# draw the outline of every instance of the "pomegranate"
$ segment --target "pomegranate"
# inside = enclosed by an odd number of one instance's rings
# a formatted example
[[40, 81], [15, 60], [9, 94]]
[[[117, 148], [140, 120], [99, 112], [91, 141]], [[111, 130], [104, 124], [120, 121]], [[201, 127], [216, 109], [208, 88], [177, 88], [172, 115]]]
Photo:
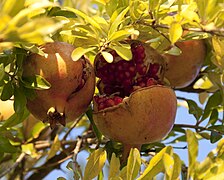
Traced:
[[42, 46], [41, 48], [45, 54], [45, 56], [41, 56], [37, 54], [31, 54], [24, 63], [23, 68], [24, 69], [23, 76], [27, 77], [35, 75], [40, 75], [46, 79], [51, 85], [50, 89], [42, 90], [35, 90], [37, 96], [33, 99], [29, 99], [27, 103], [27, 108], [36, 118], [41, 120], [45, 122], [49, 122], [53, 128], [58, 123], [65, 125], [67, 121], [72, 121], [85, 112], [92, 99], [95, 87], [95, 78], [94, 71], [92, 66], [87, 58], [83, 56], [77, 61], [73, 61], [71, 55], [75, 47], [65, 42], [54, 42], [52, 43], [48, 43]]
[[128, 61], [123, 60], [115, 51], [109, 51], [113, 56], [113, 62], [111, 63], [106, 62], [102, 55], [97, 55], [94, 63], [95, 67], [96, 75], [99, 79], [97, 86], [101, 95], [94, 96], [93, 102], [94, 106], [93, 118], [96, 125], [105, 136], [116, 141], [122, 142], [124, 146], [124, 156], [127, 156], [128, 151], [132, 147], [140, 148], [142, 144], [158, 141], [165, 137], [171, 129], [174, 123], [177, 105], [175, 93], [172, 89], [163, 85], [163, 76], [165, 63], [163, 57], [155, 50], [148, 45], [137, 41], [131, 41], [132, 60]]
[[183, 88], [189, 85], [194, 81], [198, 74], [205, 59], [206, 53], [206, 47], [204, 41], [205, 40], [189, 40], [187, 41], [177, 42], [176, 45], [182, 52], [179, 56], [170, 55], [166, 54], [165, 56], [167, 64], [167, 68], [165, 72], [165, 76], [169, 81], [171, 86], [177, 88]]

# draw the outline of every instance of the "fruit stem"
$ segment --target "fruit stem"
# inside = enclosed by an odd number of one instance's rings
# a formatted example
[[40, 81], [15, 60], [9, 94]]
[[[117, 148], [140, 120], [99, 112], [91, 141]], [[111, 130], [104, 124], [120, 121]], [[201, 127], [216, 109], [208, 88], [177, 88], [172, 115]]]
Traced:
[[132, 148], [137, 148], [140, 152], [141, 146], [141, 144], [123, 144], [123, 147], [122, 156], [120, 160], [122, 167], [126, 165], [127, 161], [130, 151]]

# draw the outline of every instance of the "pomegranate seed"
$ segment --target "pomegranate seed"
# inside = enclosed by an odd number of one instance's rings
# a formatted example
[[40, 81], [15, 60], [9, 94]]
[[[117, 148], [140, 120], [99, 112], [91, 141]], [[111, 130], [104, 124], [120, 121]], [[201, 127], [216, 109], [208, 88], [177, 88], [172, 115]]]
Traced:
[[160, 65], [155, 63], [156, 64], [150, 64], [149, 71], [149, 73], [152, 77], [157, 74], [160, 68]]
[[136, 71], [141, 75], [145, 75], [147, 70], [147, 67], [145, 65], [141, 64], [137, 64], [136, 67]]
[[98, 111], [99, 110], [105, 109], [105, 103], [103, 102], [101, 103], [99, 103], [98, 107]]
[[114, 95], [114, 99], [113, 97], [115, 104], [116, 105], [120, 104], [123, 100], [121, 97], [115, 96]]
[[111, 107], [115, 105], [115, 103], [113, 99], [107, 99], [106, 102], [105, 102], [107, 107]]
[[157, 83], [153, 78], [149, 78], [147, 81], [146, 85], [149, 86], [156, 85]]

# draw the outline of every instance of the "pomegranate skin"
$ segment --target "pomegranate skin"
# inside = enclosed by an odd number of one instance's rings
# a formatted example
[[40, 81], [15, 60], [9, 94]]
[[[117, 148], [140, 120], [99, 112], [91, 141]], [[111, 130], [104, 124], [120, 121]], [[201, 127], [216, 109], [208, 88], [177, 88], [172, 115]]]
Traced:
[[[94, 71], [92, 66], [87, 58], [83, 57], [76, 61], [73, 61], [71, 55], [75, 47], [67, 43], [63, 42], [54, 42], [52, 43], [48, 43], [42, 46], [41, 48], [45, 54], [45, 56], [41, 56], [37, 54], [32, 54], [28, 57], [23, 66], [24, 71], [22, 76], [27, 77], [32, 76], [36, 74], [44, 77], [51, 85], [50, 89], [44, 90], [35, 90], [37, 96], [33, 100], [28, 99], [27, 106], [28, 110], [37, 118], [45, 122], [50, 122], [53, 128], [58, 123], [65, 125], [65, 118], [67, 122], [74, 120], [83, 113], [84, 113], [91, 101], [94, 92], [95, 84], [95, 78]], [[78, 99], [76, 94], [83, 94], [82, 90], [86, 94], [82, 96], [82, 101], [79, 97]], [[56, 110], [49, 115], [50, 108]]]
[[164, 55], [167, 63], [167, 68], [165, 72], [165, 76], [169, 81], [171, 86], [178, 89], [178, 88], [182, 88], [186, 87], [192, 83], [195, 79], [199, 73], [205, 59], [206, 53], [206, 47], [204, 41], [205, 40], [187, 40], [189, 41], [177, 42], [176, 45], [181, 49], [182, 53], [179, 56], [169, 55], [168, 54]]
[[159, 141], [163, 138], [169, 133], [173, 126], [175, 118], [177, 106], [177, 102], [175, 93], [171, 88], [159, 85], [154, 85], [148, 87], [142, 88], [135, 91], [127, 98], [124, 99], [123, 102], [115, 106], [111, 107], [98, 111], [97, 110], [97, 105], [94, 101], [94, 108], [93, 119], [96, 125], [101, 132], [107, 137], [115, 141], [121, 142], [124, 144], [139, 145]]

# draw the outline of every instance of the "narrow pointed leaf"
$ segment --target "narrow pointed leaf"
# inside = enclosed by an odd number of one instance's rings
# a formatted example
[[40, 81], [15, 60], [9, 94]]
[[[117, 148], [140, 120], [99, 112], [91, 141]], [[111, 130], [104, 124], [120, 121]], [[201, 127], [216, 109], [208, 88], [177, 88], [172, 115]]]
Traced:
[[83, 180], [89, 180], [95, 178], [101, 171], [103, 167], [106, 160], [106, 151], [102, 149], [98, 149], [96, 150], [92, 153], [91, 153], [89, 158], [85, 169], [84, 176]]
[[119, 157], [118, 159], [114, 153], [113, 152], [110, 163], [109, 175], [109, 179], [117, 177], [119, 173], [120, 169], [120, 162]]
[[172, 152], [172, 147], [170, 146], [168, 146], [164, 148], [151, 159], [148, 166], [143, 173], [138, 179], [139, 180], [146, 180], [151, 179], [161, 172], [164, 172], [163, 158], [164, 154], [166, 153], [170, 154], [171, 150]]
[[137, 176], [139, 172], [141, 164], [141, 157], [138, 149], [134, 148], [135, 149], [131, 149], [128, 159], [127, 166], [127, 180], [134, 180]]
[[125, 47], [127, 46], [113, 46], [112, 48], [115, 50], [120, 57], [126, 60], [131, 60], [132, 56], [132, 52], [131, 51], [130, 46]]
[[180, 158], [175, 152], [173, 155], [174, 162], [172, 175], [171, 179], [174, 180], [175, 180], [179, 179], [181, 171], [182, 163]]
[[177, 22], [172, 22], [174, 23], [171, 23], [169, 31], [169, 37], [172, 44], [173, 44], [182, 36], [183, 30], [181, 24]]
[[74, 49], [72, 53], [72, 57], [73, 61], [75, 61], [79, 60], [82, 56], [88, 52], [89, 52], [95, 49], [95, 47], [88, 48], [78, 47]]
[[109, 30], [108, 36], [111, 37], [112, 34], [117, 31], [118, 27], [122, 22], [123, 21], [125, 16], [129, 9], [129, 7], [128, 7], [121, 12], [119, 14], [112, 23]]
[[167, 179], [171, 179], [172, 174], [174, 166], [174, 160], [172, 156], [167, 153], [165, 153], [163, 157], [164, 169], [165, 167], [165, 173], [167, 177]]
[[198, 153], [198, 141], [195, 134], [191, 130], [187, 129], [189, 130], [186, 130], [187, 141], [188, 147], [188, 156], [189, 166], [188, 173], [188, 177], [193, 177], [196, 166]]
[[55, 156], [58, 151], [60, 150], [61, 146], [61, 145], [58, 135], [56, 135], [54, 139], [53, 143], [50, 149], [50, 151], [48, 151], [48, 155], [47, 160], [48, 160]]

